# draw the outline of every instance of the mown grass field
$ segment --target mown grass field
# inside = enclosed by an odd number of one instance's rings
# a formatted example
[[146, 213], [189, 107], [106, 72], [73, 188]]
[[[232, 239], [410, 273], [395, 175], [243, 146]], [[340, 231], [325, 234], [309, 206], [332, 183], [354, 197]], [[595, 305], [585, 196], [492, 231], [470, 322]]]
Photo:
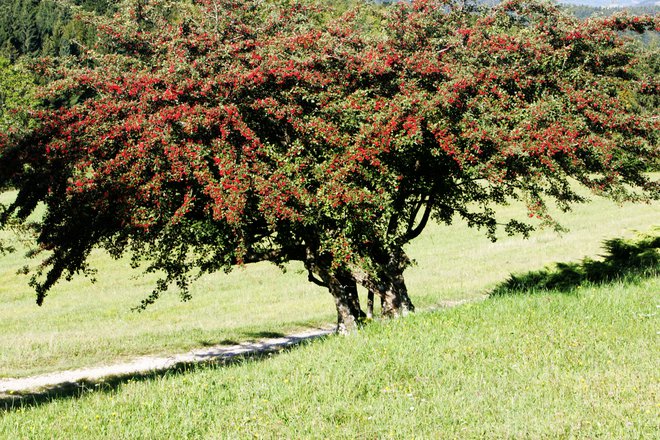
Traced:
[[591, 286], [582, 286], [567, 294], [553, 293], [500, 297], [449, 309], [420, 313], [405, 319], [377, 322], [348, 337], [332, 336], [275, 356], [231, 366], [201, 367], [148, 380], [123, 383], [116, 388], [86, 393], [80, 397], [59, 399], [37, 407], [23, 407], [0, 416], [0, 438], [55, 438], [78, 439], [107, 438], [346, 438], [581, 438], [636, 439], [657, 438], [660, 420], [659, 322], [660, 278], [653, 278]]
[[[203, 277], [193, 288], [193, 300], [182, 304], [173, 292], [142, 313], [131, 311], [150, 291], [154, 278], [139, 278], [126, 261], [113, 261], [100, 252], [93, 255], [93, 265], [99, 269], [98, 283], [94, 284], [82, 277], [56, 285], [42, 308], [34, 305], [34, 295], [27, 285], [27, 277], [16, 275], [16, 270], [25, 264], [20, 253], [0, 257], [0, 296], [3, 306], [0, 310], [0, 377], [19, 377], [39, 373], [101, 364], [146, 354], [161, 354], [224, 342], [248, 340], [332, 322], [336, 316], [332, 299], [327, 292], [307, 282], [299, 266], [292, 264], [285, 275], [270, 264], [257, 264], [225, 274]], [[659, 221], [659, 205], [618, 205], [596, 198], [591, 204], [579, 206], [571, 213], [561, 215], [562, 222], [571, 231], [561, 236], [550, 230], [538, 231], [529, 239], [504, 237], [495, 243], [488, 241], [481, 232], [469, 229], [463, 224], [448, 226], [431, 225], [422, 237], [410, 245], [408, 252], [418, 263], [406, 273], [412, 298], [420, 310], [458, 300], [482, 298], [484, 293], [510, 273], [539, 268], [554, 261], [567, 261], [598, 255], [601, 241], [605, 238], [631, 235], [635, 229], [644, 231]], [[521, 211], [518, 207], [502, 209], [502, 214]], [[5, 201], [12, 196], [6, 193], [2, 195]]]

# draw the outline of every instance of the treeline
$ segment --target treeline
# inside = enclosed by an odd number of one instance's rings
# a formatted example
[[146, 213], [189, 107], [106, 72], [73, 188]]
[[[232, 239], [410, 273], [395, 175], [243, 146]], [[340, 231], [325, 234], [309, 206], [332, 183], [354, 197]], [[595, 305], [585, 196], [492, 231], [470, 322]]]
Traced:
[[[81, 44], [86, 45], [92, 43], [95, 37], [93, 30], [75, 18], [74, 8], [79, 7], [84, 10], [104, 14], [116, 10], [116, 3], [109, 0], [0, 0], [0, 56], [13, 61], [22, 56], [34, 57], [76, 55]], [[610, 16], [623, 10], [619, 8], [605, 8], [577, 5], [565, 5], [563, 9], [579, 18]], [[659, 6], [640, 6], [625, 8], [630, 15], [657, 14], [660, 10]], [[375, 0], [374, 3], [393, 4], [397, 0]], [[330, 0], [336, 3], [347, 3], [341, 0]], [[645, 44], [650, 41], [648, 36], [644, 40]]]
[[39, 105], [35, 97], [36, 84], [40, 81], [27, 66], [26, 60], [42, 57], [55, 57], [79, 54], [81, 45], [92, 44], [96, 36], [92, 28], [76, 19], [76, 9], [104, 14], [115, 8], [113, 2], [106, 0], [77, 0], [73, 1], [53, 0], [0, 0], [0, 133], [25, 126], [26, 110]]
[[113, 2], [106, 0], [77, 0], [73, 1], [41, 0], [0, 0], [0, 56], [13, 61], [22, 56], [34, 57], [47, 56], [63, 56], [78, 53], [80, 44], [88, 44], [94, 40], [94, 32], [87, 26], [75, 18], [74, 8], [78, 7], [84, 10], [103, 14], [114, 8]]

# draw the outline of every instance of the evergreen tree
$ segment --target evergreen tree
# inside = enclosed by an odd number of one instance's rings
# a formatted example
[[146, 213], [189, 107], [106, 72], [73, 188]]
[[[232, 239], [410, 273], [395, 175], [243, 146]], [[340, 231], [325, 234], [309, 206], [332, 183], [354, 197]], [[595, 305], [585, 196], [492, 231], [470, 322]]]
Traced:
[[77, 0], [69, 6], [52, 0], [0, 0], [0, 55], [12, 60], [22, 56], [36, 57], [43, 56], [56, 56], [74, 54], [78, 53], [77, 45], [81, 44], [86, 45], [94, 41], [95, 36], [89, 27], [75, 17], [74, 8], [79, 6], [82, 11], [104, 14], [113, 11], [115, 7], [113, 3], [106, 0]]

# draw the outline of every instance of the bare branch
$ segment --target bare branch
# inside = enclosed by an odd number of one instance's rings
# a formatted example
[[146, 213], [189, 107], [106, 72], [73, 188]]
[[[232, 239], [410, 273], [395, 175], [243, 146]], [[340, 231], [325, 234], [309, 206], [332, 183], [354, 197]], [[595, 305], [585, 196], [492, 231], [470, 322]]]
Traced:
[[328, 285], [316, 277], [311, 270], [308, 270], [308, 281], [309, 281], [319, 286], [326, 288], [328, 288]]

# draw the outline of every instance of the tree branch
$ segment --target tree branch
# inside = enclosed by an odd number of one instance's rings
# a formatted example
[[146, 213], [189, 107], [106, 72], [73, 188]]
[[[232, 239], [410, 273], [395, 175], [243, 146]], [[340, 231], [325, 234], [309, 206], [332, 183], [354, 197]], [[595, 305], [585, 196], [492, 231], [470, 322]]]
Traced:
[[316, 277], [311, 270], [308, 270], [308, 281], [309, 281], [319, 286], [326, 288], [328, 288], [328, 285]]
[[406, 234], [408, 234], [413, 228], [415, 219], [416, 219], [420, 209], [421, 209], [425, 202], [428, 202], [428, 198], [423, 197], [425, 196], [420, 196], [420, 198], [413, 209], [409, 217], [407, 226], [407, 230]]
[[253, 263], [263, 261], [272, 261], [285, 260], [289, 261], [296, 260], [304, 260], [304, 250], [301, 245], [289, 248], [283, 249], [266, 250], [260, 252], [250, 251], [244, 256], [243, 261], [245, 263]]
[[417, 226], [412, 229], [409, 228], [405, 235], [405, 241], [409, 241], [419, 236], [427, 224], [432, 210], [434, 198], [432, 194], [428, 199], [425, 204], [425, 210], [421, 220]]

